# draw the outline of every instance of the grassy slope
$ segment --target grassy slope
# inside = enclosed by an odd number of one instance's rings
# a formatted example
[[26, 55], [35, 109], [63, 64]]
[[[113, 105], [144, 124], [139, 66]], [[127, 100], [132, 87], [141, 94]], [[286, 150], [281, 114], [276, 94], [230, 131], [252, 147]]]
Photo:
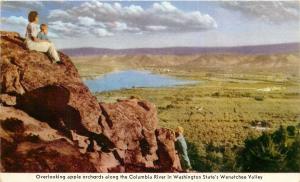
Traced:
[[[81, 75], [84, 77], [94, 76], [115, 70], [130, 69], [146, 69], [161, 73], [189, 79], [205, 81], [198, 84], [189, 86], [169, 88], [140, 88], [100, 93], [96, 94], [100, 101], [113, 102], [118, 98], [125, 98], [130, 96], [134, 96], [151, 101], [157, 105], [160, 122], [160, 126], [174, 128], [178, 125], [182, 125], [186, 130], [186, 137], [198, 146], [209, 143], [211, 140], [218, 146], [228, 146], [241, 145], [244, 139], [251, 133], [258, 133], [261, 131], [251, 128], [251, 124], [261, 121], [268, 123], [271, 129], [275, 129], [281, 124], [297, 124], [300, 122], [299, 113], [300, 113], [299, 66], [298, 62], [300, 61], [298, 54], [284, 54], [286, 55], [260, 56], [224, 55], [180, 56], [110, 56], [75, 58], [73, 59]], [[265, 92], [258, 89], [269, 88], [274, 90]]]

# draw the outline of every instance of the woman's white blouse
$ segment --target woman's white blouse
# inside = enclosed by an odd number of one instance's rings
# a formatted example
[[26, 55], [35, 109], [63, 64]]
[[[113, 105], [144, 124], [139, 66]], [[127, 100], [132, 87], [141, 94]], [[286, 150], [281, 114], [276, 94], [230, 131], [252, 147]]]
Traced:
[[27, 40], [32, 40], [32, 37], [37, 37], [37, 35], [39, 30], [38, 29], [38, 25], [36, 23], [32, 23], [32, 22], [27, 25], [26, 34], [25, 36]]

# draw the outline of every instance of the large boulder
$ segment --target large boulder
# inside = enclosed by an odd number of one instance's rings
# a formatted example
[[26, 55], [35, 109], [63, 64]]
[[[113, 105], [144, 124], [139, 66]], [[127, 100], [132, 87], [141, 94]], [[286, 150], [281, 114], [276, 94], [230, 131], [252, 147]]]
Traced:
[[158, 163], [161, 165], [161, 170], [167, 171], [171, 169], [176, 170], [181, 169], [180, 160], [175, 149], [175, 145], [174, 141], [176, 137], [175, 138], [175, 133], [167, 129], [163, 128], [160, 128], [156, 130], [156, 134], [158, 143], [158, 150], [157, 152], [159, 159]]
[[115, 145], [116, 148], [115, 155], [118, 155], [119, 161], [126, 166], [129, 165], [134, 164], [138, 166], [149, 168], [154, 168], [154, 161], [159, 160], [156, 153], [157, 149], [157, 145], [155, 133], [155, 129], [157, 128], [157, 119], [156, 110], [154, 105], [146, 101], [142, 101], [135, 99], [131, 99], [129, 100], [123, 100], [113, 104], [100, 103], [103, 115], [99, 121], [101, 126], [103, 127], [103, 134], [109, 138]]
[[46, 53], [30, 51], [25, 47], [24, 40], [17, 33], [7, 32], [1, 32], [1, 73], [0, 80], [1, 90], [0, 101], [1, 141], [2, 157], [0, 169], [4, 171], [17, 172], [123, 172], [169, 172], [182, 170], [174, 146], [175, 137], [173, 132], [167, 129], [157, 129], [158, 120], [155, 105], [138, 99], [121, 100], [116, 103], [99, 103], [82, 81], [75, 67], [69, 57], [59, 52], [63, 64], [54, 64]]
[[53, 171], [68, 172], [96, 172], [96, 168], [89, 160], [89, 155], [80, 153], [76, 145], [69, 139], [64, 136], [56, 130], [50, 127], [47, 123], [39, 121], [31, 117], [26, 113], [12, 107], [8, 107], [0, 106], [0, 122], [1, 154], [1, 159], [2, 171], [12, 172], [49, 172]]

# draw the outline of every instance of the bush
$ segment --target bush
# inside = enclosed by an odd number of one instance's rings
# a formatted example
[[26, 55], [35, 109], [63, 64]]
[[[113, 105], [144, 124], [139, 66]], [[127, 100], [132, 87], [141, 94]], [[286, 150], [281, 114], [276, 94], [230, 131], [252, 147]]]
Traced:
[[271, 135], [274, 142], [279, 145], [284, 146], [286, 145], [287, 137], [287, 133], [286, 129], [282, 126], [279, 126], [281, 127], [272, 134]]
[[174, 108], [174, 105], [170, 104], [166, 106], [166, 109], [169, 109]]
[[288, 135], [291, 136], [295, 136], [296, 131], [296, 127], [294, 126], [288, 126], [287, 129]]
[[226, 148], [223, 154], [223, 164], [222, 171], [227, 172], [236, 172], [239, 170], [235, 167], [237, 166], [236, 161], [236, 155], [235, 151], [231, 150], [233, 149], [227, 148]]
[[220, 172], [222, 170], [223, 158], [223, 154], [220, 152], [208, 152], [206, 156], [207, 161], [206, 165], [208, 169], [209, 168], [212, 171], [216, 172]]
[[258, 101], [263, 101], [264, 100], [264, 96], [255, 96], [254, 99]]
[[287, 156], [287, 171], [292, 172], [299, 172], [300, 170], [300, 135], [298, 135], [288, 151]]
[[196, 145], [192, 143], [187, 140], [186, 140], [188, 148], [188, 154], [193, 170], [199, 171], [208, 171], [208, 169], [205, 163], [205, 158], [204, 160], [205, 155], [204, 152], [200, 153]]
[[300, 172], [300, 138], [299, 134], [296, 138], [289, 146], [287, 140], [287, 129], [282, 126], [279, 129], [272, 133], [268, 133], [264, 132], [260, 137], [256, 138], [249, 138], [245, 140], [245, 146], [239, 153], [237, 158], [238, 164], [242, 171], [247, 172]]
[[269, 134], [265, 133], [263, 133], [259, 138], [253, 139], [247, 139], [245, 142], [245, 148], [242, 150], [240, 155], [238, 164], [241, 166], [241, 170], [245, 172], [275, 172], [282, 171], [284, 157], [285, 159], [285, 153], [281, 153], [281, 150], [279, 150]]
[[220, 93], [218, 92], [216, 92], [211, 95], [214, 97], [219, 97], [220, 95]]

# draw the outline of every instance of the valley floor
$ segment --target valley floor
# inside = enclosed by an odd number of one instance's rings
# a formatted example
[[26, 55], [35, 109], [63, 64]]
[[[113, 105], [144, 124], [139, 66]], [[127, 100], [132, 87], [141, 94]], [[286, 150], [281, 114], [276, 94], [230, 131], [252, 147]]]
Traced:
[[[190, 141], [199, 145], [212, 142], [217, 146], [225, 146], [232, 147], [236, 145], [241, 145], [246, 137], [251, 133], [255, 134], [265, 130], [277, 129], [281, 125], [300, 125], [300, 103], [299, 92], [293, 91], [298, 89], [296, 85], [283, 85], [279, 83], [261, 82], [263, 83], [246, 83], [219, 81], [208, 81], [195, 85], [170, 88], [139, 88], [108, 92], [98, 93], [96, 94], [99, 101], [109, 102], [113, 102], [117, 99], [133, 96], [148, 100], [157, 105], [160, 126], [173, 129], [179, 125], [184, 127], [186, 136]], [[262, 91], [270, 88], [281, 88], [280, 90], [268, 91]]]
[[184, 127], [187, 140], [195, 144], [199, 150], [203, 150], [203, 145], [211, 143], [215, 146], [220, 147], [237, 147], [243, 145], [244, 140], [250, 135], [257, 135], [266, 130], [272, 131], [276, 129], [281, 125], [287, 126], [288, 125], [300, 126], [300, 87], [299, 76], [281, 73], [276, 74], [271, 72], [265, 73], [259, 72], [249, 72], [245, 73], [241, 71], [232, 72], [185, 69], [175, 68], [171, 66], [137, 66], [123, 65], [119, 62], [116, 64], [109, 63], [105, 67], [103, 62], [92, 61], [85, 65], [87, 62], [77, 58], [74, 63], [85, 78], [95, 75], [99, 75], [117, 69], [146, 69], [157, 73], [170, 75], [191, 80], [199, 80], [203, 82], [194, 85], [182, 86], [167, 88], [137, 88], [106, 92], [99, 93], [95, 93], [99, 101], [106, 102], [113, 102], [117, 99], [127, 98], [132, 96], [147, 100], [155, 104], [157, 108], [160, 126], [173, 129], [179, 125]]

